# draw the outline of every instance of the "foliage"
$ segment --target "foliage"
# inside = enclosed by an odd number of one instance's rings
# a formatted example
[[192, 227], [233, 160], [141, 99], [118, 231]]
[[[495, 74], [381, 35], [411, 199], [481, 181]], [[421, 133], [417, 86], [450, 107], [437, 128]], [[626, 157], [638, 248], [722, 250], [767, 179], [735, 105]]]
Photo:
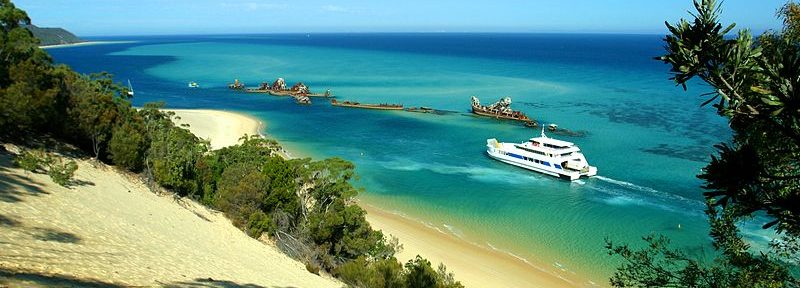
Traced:
[[138, 171], [142, 170], [144, 153], [148, 149], [143, 129], [135, 121], [127, 121], [115, 127], [108, 145], [109, 156], [114, 164], [132, 171]]
[[48, 165], [52, 162], [51, 156], [44, 151], [45, 150], [37, 149], [35, 150], [25, 150], [18, 156], [14, 159], [14, 163], [21, 168], [29, 172], [37, 172], [41, 170], [45, 170]]
[[[658, 58], [672, 67], [673, 81], [684, 88], [691, 79], [698, 78], [716, 90], [703, 96], [708, 98], [704, 105], [712, 103], [718, 114], [728, 118], [734, 133], [733, 142], [716, 145], [719, 154], [714, 156], [698, 177], [706, 182], [704, 186], [713, 245], [721, 253], [712, 263], [705, 263], [690, 259], [684, 253], [667, 248], [668, 241], [660, 237], [646, 237], [647, 248], [634, 252], [625, 245], [616, 246], [608, 242], [609, 254], [622, 256], [626, 262], [615, 274], [611, 281], [614, 286], [684, 287], [795, 287], [799, 284], [787, 267], [792, 259], [798, 259], [797, 238], [800, 234], [800, 167], [796, 164], [800, 154], [800, 79], [799, 5], [791, 2], [778, 11], [785, 22], [783, 31], [766, 33], [755, 40], [746, 29], [733, 38], [726, 36], [735, 25], [723, 26], [719, 23], [720, 7], [714, 0], [694, 0], [696, 12], [692, 22], [682, 20], [675, 25], [667, 24], [671, 34], [665, 38], [667, 55]], [[742, 237], [737, 226], [742, 220], [765, 219], [763, 229], [774, 228], [781, 238], [774, 243], [772, 251], [754, 251]]]
[[24, 170], [31, 172], [38, 173], [40, 172], [48, 174], [53, 181], [58, 184], [65, 187], [69, 185], [73, 176], [78, 167], [77, 163], [72, 160], [67, 161], [63, 158], [40, 149], [36, 149], [32, 150], [25, 150], [13, 160], [15, 164]]
[[194, 195], [198, 192], [200, 186], [196, 178], [197, 176], [195, 164], [209, 149], [209, 143], [201, 140], [186, 129], [175, 126], [171, 119], [174, 115], [174, 111], [165, 113], [158, 110], [158, 105], [146, 105], [141, 111], [145, 124], [145, 130], [150, 143], [144, 160], [148, 174], [159, 184], [176, 192], [181, 196]]
[[436, 288], [437, 276], [436, 271], [433, 270], [429, 261], [418, 256], [416, 258], [411, 260], [404, 265], [407, 272], [405, 275], [405, 282], [407, 287], [429, 288]]
[[70, 121], [70, 127], [76, 128], [76, 135], [82, 139], [90, 139], [92, 151], [97, 158], [99, 159], [107, 144], [107, 140], [111, 138], [112, 130], [118, 118], [118, 112], [117, 105], [114, 100], [114, 95], [102, 84], [101, 80], [90, 80], [96, 77], [90, 76], [83, 79], [84, 81], [73, 79], [67, 82], [67, 88], [74, 97], [69, 98], [70, 103], [67, 111]]
[[69, 185], [73, 177], [75, 172], [78, 168], [77, 163], [73, 160], [67, 161], [60, 157], [56, 157], [50, 164], [47, 173], [54, 182], [60, 185], [65, 187]]
[[346, 283], [354, 287], [385, 288], [424, 288], [428, 287], [435, 288], [454, 288], [465, 287], [459, 282], [454, 280], [452, 273], [448, 273], [444, 265], [440, 264], [437, 270], [433, 269], [429, 261], [417, 255], [415, 258], [408, 261], [405, 265], [401, 265], [394, 257], [370, 261], [363, 256], [342, 265], [334, 271], [336, 276]]
[[335, 270], [335, 275], [345, 282], [354, 287], [387, 288], [400, 288], [405, 287], [403, 266], [394, 258], [382, 259], [370, 262], [364, 257], [360, 257], [345, 264]]

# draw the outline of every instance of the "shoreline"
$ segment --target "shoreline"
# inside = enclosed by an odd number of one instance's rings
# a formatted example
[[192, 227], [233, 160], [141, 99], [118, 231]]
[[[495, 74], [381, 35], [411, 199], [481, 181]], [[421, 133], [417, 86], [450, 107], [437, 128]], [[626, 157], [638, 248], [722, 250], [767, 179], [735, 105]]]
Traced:
[[540, 267], [523, 258], [506, 251], [491, 247], [484, 247], [427, 225], [423, 222], [364, 202], [359, 200], [358, 205], [367, 211], [367, 219], [374, 229], [383, 231], [387, 237], [391, 235], [398, 238], [399, 242], [403, 245], [403, 250], [395, 256], [402, 262], [412, 259], [418, 254], [429, 260], [435, 268], [440, 263], [445, 264], [449, 272], [453, 272], [457, 280], [461, 281], [466, 287], [591, 287], [597, 284], [583, 280], [566, 278], [553, 272]]
[[[162, 111], [174, 112], [181, 119], [175, 120], [176, 124], [189, 124], [189, 130], [201, 139], [209, 140], [210, 144], [210, 148], [214, 150], [235, 145], [240, 143], [239, 139], [245, 134], [250, 135], [257, 135], [267, 139], [269, 135], [265, 131], [268, 124], [254, 116], [238, 111], [232, 111], [208, 109], [162, 109]], [[278, 142], [281, 146], [282, 150], [277, 152], [282, 158], [288, 160], [298, 158], [286, 149], [284, 143]]]
[[[395, 256], [403, 263], [419, 255], [428, 259], [435, 268], [440, 263], [445, 264], [450, 272], [467, 287], [581, 287], [597, 285], [586, 280], [574, 277], [565, 278], [556, 272], [541, 268], [525, 259], [502, 250], [491, 247], [484, 247], [428, 226], [423, 222], [377, 207], [359, 199], [357, 204], [367, 212], [366, 219], [374, 229], [383, 231], [387, 237], [391, 235], [398, 238], [404, 249]], [[210, 140], [218, 145], [235, 145], [243, 134], [267, 135], [263, 121], [242, 112], [206, 109], [163, 109], [174, 112], [182, 119], [177, 122], [190, 124], [189, 130], [199, 137]], [[292, 159], [291, 154], [285, 148], [280, 155], [285, 159]], [[237, 128], [223, 128], [228, 126]], [[228, 139], [217, 139], [221, 137]]]
[[197, 109], [162, 109], [162, 111], [174, 112], [180, 119], [173, 119], [177, 125], [186, 124], [190, 125], [188, 129], [198, 137], [209, 141], [211, 149], [217, 149], [238, 144], [240, 139], [244, 134], [265, 136], [261, 133], [266, 127], [265, 123], [256, 118], [242, 113], [219, 110]]
[[86, 41], [82, 42], [65, 44], [45, 45], [38, 46], [42, 49], [49, 49], [66, 48], [70, 47], [89, 46], [98, 45], [115, 44], [119, 44], [134, 43], [137, 41]]

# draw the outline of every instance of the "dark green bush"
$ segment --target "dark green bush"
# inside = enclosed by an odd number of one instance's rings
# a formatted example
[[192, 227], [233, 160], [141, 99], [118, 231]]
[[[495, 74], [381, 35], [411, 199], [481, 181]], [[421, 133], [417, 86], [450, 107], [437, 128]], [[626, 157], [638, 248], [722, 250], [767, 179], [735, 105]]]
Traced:
[[108, 147], [109, 156], [115, 165], [122, 167], [134, 172], [142, 170], [143, 162], [144, 153], [147, 148], [143, 132], [134, 125], [129, 123], [122, 123], [113, 130], [112, 136], [109, 142]]

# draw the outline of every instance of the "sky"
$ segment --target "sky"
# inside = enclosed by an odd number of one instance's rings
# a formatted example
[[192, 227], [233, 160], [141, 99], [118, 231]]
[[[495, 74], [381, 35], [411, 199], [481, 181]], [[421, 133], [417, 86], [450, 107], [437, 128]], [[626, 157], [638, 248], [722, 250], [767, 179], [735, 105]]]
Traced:
[[[689, 17], [688, 12], [692, 7], [692, 0], [497, 0], [491, 1], [443, 0], [218, 0], [11, 0], [14, 4], [26, 11], [35, 25], [43, 27], [62, 27], [80, 36], [120, 36], [143, 35], [208, 34], [349, 32], [508, 32], [665, 34], [664, 21], [674, 22]], [[757, 33], [780, 27], [780, 22], [775, 16], [776, 11], [787, 0], [725, 0], [723, 6], [723, 23], [737, 22], [739, 28], [749, 28]]]

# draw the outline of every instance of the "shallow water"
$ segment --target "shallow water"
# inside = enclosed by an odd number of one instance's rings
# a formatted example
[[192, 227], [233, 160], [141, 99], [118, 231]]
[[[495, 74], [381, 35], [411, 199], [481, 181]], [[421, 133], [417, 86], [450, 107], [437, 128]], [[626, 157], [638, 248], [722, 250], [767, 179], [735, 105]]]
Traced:
[[[279, 35], [123, 37], [137, 42], [49, 50], [56, 60], [83, 72], [107, 70], [121, 81], [130, 78], [136, 91], [135, 104], [163, 100], [172, 108], [205, 108], [238, 110], [266, 120], [267, 133], [301, 155], [316, 157], [340, 157], [356, 163], [363, 201], [413, 217], [472, 242], [508, 252], [563, 275], [577, 274], [604, 284], [617, 262], [604, 251], [604, 239], [632, 242], [649, 233], [670, 235], [675, 245], [703, 254], [709, 241], [699, 181], [695, 176], [709, 159], [713, 144], [731, 138], [725, 122], [708, 107], [698, 107], [707, 88], [693, 84], [687, 94], [669, 82], [668, 68], [651, 58], [662, 53], [661, 36], [629, 35], [486, 34], [289, 34]], [[483, 103], [492, 103], [502, 96], [512, 96], [513, 106], [543, 123], [556, 123], [563, 128], [588, 131], [587, 137], [556, 137], [577, 143], [601, 176], [569, 183], [491, 160], [483, 154], [487, 137], [516, 143], [541, 133], [514, 123], [474, 117], [468, 113], [471, 95], [477, 95]], [[297, 106], [288, 98], [232, 93], [224, 87], [236, 77], [250, 86], [283, 76], [290, 85], [301, 80], [318, 93], [330, 88], [339, 99], [370, 103], [401, 103], [407, 106], [427, 106], [455, 112], [438, 115], [339, 108], [315, 97], [311, 106]], [[197, 81], [202, 88], [187, 89], [188, 81]]]

